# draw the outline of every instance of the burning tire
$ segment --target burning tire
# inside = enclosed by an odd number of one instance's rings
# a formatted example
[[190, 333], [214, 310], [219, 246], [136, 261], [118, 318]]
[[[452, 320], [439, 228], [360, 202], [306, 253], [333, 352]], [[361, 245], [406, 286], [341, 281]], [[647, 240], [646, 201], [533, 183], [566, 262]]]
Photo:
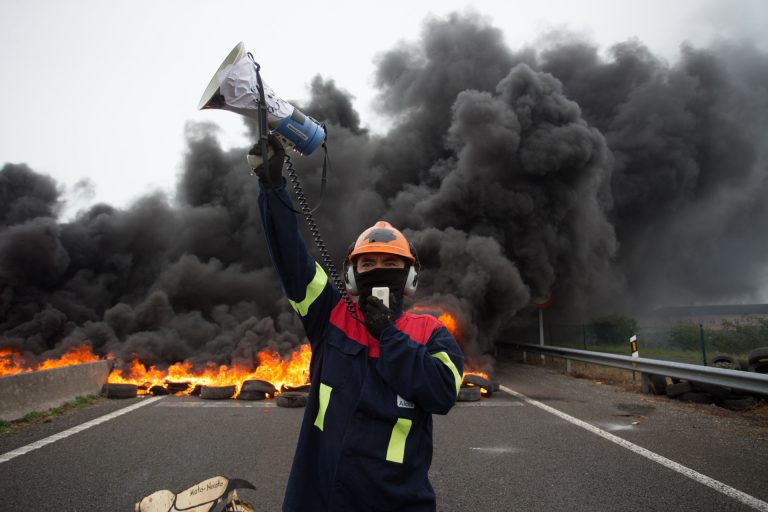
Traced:
[[457, 398], [457, 402], [470, 402], [479, 401], [481, 397], [481, 391], [479, 387], [474, 386], [472, 387], [461, 387], [458, 394]]
[[158, 385], [154, 385], [149, 389], [149, 393], [154, 396], [162, 396], [167, 395], [169, 394], [169, 390], [162, 386]]
[[660, 375], [648, 374], [651, 390], [655, 395], [662, 395], [666, 394], [667, 386], [668, 386], [666, 377]]
[[173, 394], [186, 392], [189, 388], [190, 384], [189, 382], [180, 382], [166, 381], [166, 387], [169, 393]]
[[235, 394], [236, 388], [235, 384], [228, 386], [202, 386], [201, 389], [200, 396], [202, 399], [213, 400], [222, 400], [231, 398]]
[[691, 391], [691, 385], [687, 382], [680, 382], [678, 383], [674, 383], [666, 386], [666, 393], [668, 397], [673, 398], [678, 397], [683, 394]]
[[110, 383], [104, 385], [104, 393], [107, 398], [119, 399], [128, 398], [135, 398], [137, 395], [137, 385], [131, 384], [108, 384]]
[[304, 392], [308, 393], [310, 390], [311, 384], [305, 384], [297, 386], [293, 386], [283, 385], [281, 388], [281, 392]]
[[483, 390], [485, 390], [485, 394], [490, 397], [494, 393], [493, 384], [490, 380], [478, 375], [470, 374], [465, 376], [463, 380], [463, 384], [470, 384], [481, 389], [481, 395]]
[[284, 392], [278, 395], [276, 401], [277, 405], [281, 407], [293, 408], [297, 408], [306, 406], [308, 395], [307, 393], [298, 392], [292, 391], [287, 391], [289, 392]]
[[243, 393], [252, 394], [261, 394], [262, 398], [267, 397], [272, 398], [277, 392], [277, 390], [273, 384], [267, 381], [261, 380], [247, 380], [243, 382], [241, 389], [241, 396]]

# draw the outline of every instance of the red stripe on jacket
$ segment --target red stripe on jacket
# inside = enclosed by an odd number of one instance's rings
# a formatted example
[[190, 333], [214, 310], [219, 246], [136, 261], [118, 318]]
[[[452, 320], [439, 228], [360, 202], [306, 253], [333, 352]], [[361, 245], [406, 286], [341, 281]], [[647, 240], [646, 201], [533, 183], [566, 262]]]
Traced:
[[[364, 316], [357, 310], [355, 314], [359, 320], [353, 317], [348, 310], [344, 301], [340, 300], [333, 309], [330, 316], [330, 323], [341, 330], [348, 338], [368, 348], [369, 357], [378, 358], [380, 353], [379, 341], [369, 334], [363, 322]], [[431, 315], [418, 315], [405, 312], [396, 320], [395, 325], [398, 329], [406, 334], [414, 341], [420, 344], [425, 345], [435, 330], [445, 327], [440, 321]]]

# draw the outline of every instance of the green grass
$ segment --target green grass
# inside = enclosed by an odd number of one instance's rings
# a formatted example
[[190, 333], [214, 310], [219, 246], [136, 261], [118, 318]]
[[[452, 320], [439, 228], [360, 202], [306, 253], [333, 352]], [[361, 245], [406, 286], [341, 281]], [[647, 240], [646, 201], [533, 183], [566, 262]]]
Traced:
[[[639, 345], [639, 356], [641, 357], [688, 363], [693, 364], [703, 364], [703, 359], [700, 351], [688, 351], [671, 347], [645, 346]], [[586, 350], [591, 351], [621, 355], [630, 356], [629, 345], [595, 344], [589, 343]], [[572, 348], [580, 350], [584, 350], [583, 344], [576, 343], [572, 344], [562, 344], [552, 345], [567, 348]], [[708, 361], [713, 355], [723, 353], [707, 346], [707, 357]], [[746, 354], [733, 354], [734, 356], [746, 359]]]
[[88, 406], [100, 400], [100, 397], [96, 395], [79, 396], [72, 400], [60, 406], [52, 408], [46, 411], [34, 411], [27, 414], [22, 419], [11, 421], [0, 421], [0, 435], [15, 432], [24, 427], [34, 424], [47, 421], [51, 418], [65, 414], [71, 411], [77, 410]]

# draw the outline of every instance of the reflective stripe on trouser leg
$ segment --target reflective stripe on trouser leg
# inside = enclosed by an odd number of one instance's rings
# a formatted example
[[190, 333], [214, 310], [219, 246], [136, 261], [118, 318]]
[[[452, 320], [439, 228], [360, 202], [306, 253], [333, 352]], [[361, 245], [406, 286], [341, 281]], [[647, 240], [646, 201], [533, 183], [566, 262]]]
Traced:
[[412, 425], [412, 420], [403, 418], [398, 418], [396, 423], [393, 428], [390, 439], [387, 451], [386, 460], [398, 463], [403, 463], [406, 440]]
[[322, 383], [320, 383], [319, 394], [319, 407], [317, 416], [314, 425], [322, 431], [324, 427], [324, 419], [325, 415], [329, 402], [332, 390], [332, 387]]

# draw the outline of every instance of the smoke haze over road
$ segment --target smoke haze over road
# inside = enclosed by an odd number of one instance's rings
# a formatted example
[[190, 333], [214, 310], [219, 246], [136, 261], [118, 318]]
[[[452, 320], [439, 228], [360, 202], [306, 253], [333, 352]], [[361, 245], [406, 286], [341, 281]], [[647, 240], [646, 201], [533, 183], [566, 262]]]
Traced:
[[[380, 218], [391, 221], [415, 242], [424, 268], [416, 302], [443, 306], [459, 313], [472, 352], [485, 353], [516, 313], [528, 307], [533, 298], [554, 296], [556, 309], [563, 314], [592, 315], [620, 308], [649, 309], [660, 305], [755, 301], [766, 286], [768, 207], [763, 199], [767, 194], [768, 56], [750, 44], [724, 41], [707, 48], [683, 47], [678, 60], [668, 64], [637, 41], [619, 42], [604, 57], [595, 46], [562, 33], [546, 46], [514, 50], [506, 46], [501, 32], [476, 15], [457, 15], [426, 21], [421, 40], [396, 47], [378, 57], [378, 107], [394, 121], [388, 134], [374, 136], [363, 129], [348, 94], [329, 77], [315, 77], [305, 111], [329, 124], [332, 171], [317, 221], [337, 262], [356, 235]], [[253, 354], [268, 346], [284, 352], [298, 346], [304, 334], [282, 293], [265, 246], [256, 203], [258, 187], [245, 162], [246, 147], [224, 151], [211, 124], [190, 124], [187, 129], [187, 152], [175, 199], [151, 193], [124, 210], [97, 204], [66, 223], [57, 218], [63, 199], [54, 181], [22, 164], [6, 164], [0, 171], [0, 331], [3, 343], [40, 355], [87, 339], [98, 352], [128, 357], [134, 354], [151, 363], [185, 360], [253, 364]], [[321, 155], [292, 158], [311, 197], [316, 198]]]

